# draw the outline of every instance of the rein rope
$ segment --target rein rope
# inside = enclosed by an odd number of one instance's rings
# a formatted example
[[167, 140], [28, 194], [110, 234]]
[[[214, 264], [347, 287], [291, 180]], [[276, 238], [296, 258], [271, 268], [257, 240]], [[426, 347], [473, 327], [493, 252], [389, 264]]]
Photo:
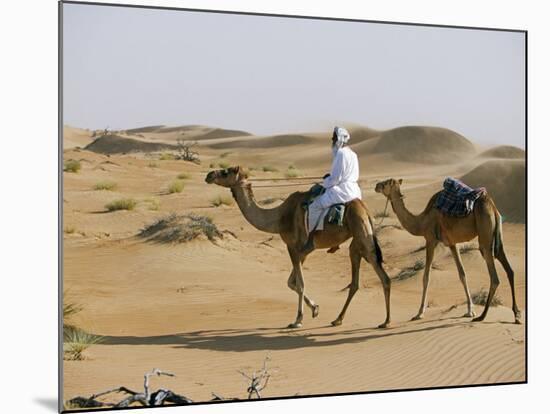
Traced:
[[383, 222], [387, 215], [387, 210], [389, 202], [389, 196], [386, 201], [384, 212], [381, 219], [379, 223], [376, 224], [377, 227], [381, 226]]
[[263, 185], [255, 186], [252, 188], [264, 188], [283, 187], [289, 187], [298, 186], [311, 185], [316, 183], [314, 182], [304, 182], [302, 183], [283, 184], [279, 184]]

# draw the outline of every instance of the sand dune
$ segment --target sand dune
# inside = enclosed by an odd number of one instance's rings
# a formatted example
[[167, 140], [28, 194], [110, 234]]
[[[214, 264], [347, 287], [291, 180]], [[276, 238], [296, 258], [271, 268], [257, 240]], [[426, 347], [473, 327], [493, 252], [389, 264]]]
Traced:
[[391, 153], [396, 160], [423, 163], [440, 163], [457, 162], [457, 157], [466, 156], [471, 156], [475, 151], [475, 147], [471, 142], [461, 135], [453, 131], [447, 129], [436, 127], [410, 126], [406, 126], [385, 131], [380, 136], [378, 141], [372, 150], [375, 153]]
[[138, 135], [142, 137], [157, 140], [166, 140], [171, 141], [177, 138], [201, 140], [246, 136], [250, 136], [251, 134], [245, 131], [212, 127], [201, 125], [193, 125], [171, 126], [158, 125], [132, 129], [124, 131], [129, 135]]
[[157, 131], [165, 127], [164, 125], [155, 125], [153, 126], [148, 126], [126, 130], [127, 133], [132, 134], [144, 133]]
[[380, 136], [381, 131], [366, 127], [362, 126], [351, 126], [347, 128], [351, 136], [354, 143], [362, 142]]
[[65, 125], [63, 128], [63, 145], [64, 149], [69, 149], [77, 147], [84, 147], [89, 144], [93, 141], [92, 134], [90, 131]]
[[526, 198], [525, 187], [525, 160], [493, 160], [486, 162], [469, 172], [461, 178], [468, 185], [474, 187], [486, 187], [489, 193], [494, 200], [499, 210], [504, 217], [505, 221], [520, 222], [525, 222], [525, 208]]
[[209, 145], [211, 148], [220, 149], [247, 148], [255, 148], [262, 149], [309, 144], [320, 141], [310, 136], [297, 134], [287, 134], [285, 135], [279, 135], [264, 137], [257, 137], [253, 139], [239, 140], [218, 143]]
[[487, 150], [478, 155], [479, 157], [490, 158], [517, 159], [525, 159], [525, 152], [523, 149], [513, 146], [504, 145], [502, 146], [498, 146]]
[[130, 138], [122, 137], [118, 135], [106, 135], [98, 138], [91, 143], [87, 145], [84, 149], [95, 152], [105, 154], [114, 154], [138, 152], [151, 152], [163, 150], [176, 149], [176, 146], [171, 144], [163, 143], [148, 142]]

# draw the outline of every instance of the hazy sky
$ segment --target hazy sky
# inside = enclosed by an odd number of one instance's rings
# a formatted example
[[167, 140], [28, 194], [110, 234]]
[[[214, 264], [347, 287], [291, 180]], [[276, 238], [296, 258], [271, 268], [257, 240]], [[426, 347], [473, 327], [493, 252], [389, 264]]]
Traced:
[[259, 134], [330, 130], [334, 124], [355, 123], [381, 129], [407, 125], [432, 125], [450, 128], [481, 144], [509, 144], [524, 147], [525, 111], [525, 50], [523, 33], [518, 33], [300, 19], [65, 4], [63, 32], [64, 84], [64, 123], [78, 127], [123, 129], [156, 124], [176, 125], [199, 124], [245, 130]]

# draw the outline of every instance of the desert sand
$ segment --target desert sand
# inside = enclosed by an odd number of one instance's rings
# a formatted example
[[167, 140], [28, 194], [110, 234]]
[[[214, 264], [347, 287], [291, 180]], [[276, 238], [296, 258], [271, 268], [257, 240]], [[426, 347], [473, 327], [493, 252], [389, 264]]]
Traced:
[[[236, 204], [214, 207], [211, 200], [219, 195], [230, 199], [230, 190], [204, 183], [205, 174], [221, 165], [251, 168], [251, 178], [282, 178], [291, 166], [303, 176], [321, 176], [330, 169], [330, 132], [255, 137], [247, 132], [192, 125], [176, 127], [157, 126], [110, 133], [109, 139], [75, 127], [64, 128], [64, 160], [80, 160], [80, 172], [64, 172], [64, 288], [71, 300], [84, 306], [73, 322], [84, 330], [104, 337], [102, 343], [88, 348], [83, 361], [63, 361], [64, 399], [90, 394], [121, 385], [140, 390], [144, 373], [155, 367], [175, 373], [177, 377], [153, 379], [153, 386], [169, 388], [196, 401], [210, 400], [213, 392], [222, 396], [244, 398], [247, 384], [237, 370], [250, 372], [258, 369], [269, 355], [271, 379], [262, 396], [270, 397], [525, 381], [525, 325], [515, 325], [509, 285], [502, 267], [497, 265], [501, 282], [497, 294], [504, 304], [491, 308], [486, 321], [477, 324], [462, 316], [466, 309], [464, 294], [449, 250], [438, 248], [432, 274], [426, 319], [412, 322], [421, 300], [422, 272], [400, 281], [396, 275], [424, 257], [423, 240], [404, 231], [392, 211], [377, 230], [387, 270], [392, 278], [392, 328], [376, 329], [385, 316], [382, 286], [370, 265], [361, 263], [361, 287], [350, 307], [342, 326], [330, 326], [345, 301], [351, 272], [346, 243], [334, 255], [318, 249], [306, 261], [304, 271], [306, 291], [320, 306], [319, 316], [313, 320], [307, 310], [303, 328], [291, 330], [285, 328], [295, 317], [297, 297], [285, 284], [292, 266], [279, 236], [261, 233], [246, 222]], [[406, 206], [418, 214], [447, 175], [462, 178], [469, 185], [487, 187], [505, 219], [503, 227], [504, 246], [515, 273], [519, 307], [525, 311], [525, 155], [522, 149], [511, 147], [483, 148], [454, 132], [442, 128], [405, 127], [383, 132], [358, 126], [351, 129], [352, 147], [360, 158], [362, 196], [374, 214], [383, 212], [386, 198], [374, 192], [375, 182], [388, 178], [402, 178]], [[170, 213], [192, 213], [211, 217], [225, 237], [211, 242], [205, 236], [186, 243], [151, 242], [137, 236], [140, 230]], [[489, 287], [489, 277], [482, 256], [474, 247], [461, 254], [472, 293]], [[274, 206], [293, 191], [308, 189], [310, 185], [264, 188], [270, 181], [254, 184], [255, 198], [266, 207]], [[202, 164], [166, 159], [178, 138], [196, 141]], [[104, 205], [119, 198], [132, 198], [138, 203], [134, 209], [109, 212]], [[188, 174], [181, 193], [169, 193], [168, 188], [180, 173]], [[117, 184], [112, 191], [94, 189], [95, 184], [106, 181]]]

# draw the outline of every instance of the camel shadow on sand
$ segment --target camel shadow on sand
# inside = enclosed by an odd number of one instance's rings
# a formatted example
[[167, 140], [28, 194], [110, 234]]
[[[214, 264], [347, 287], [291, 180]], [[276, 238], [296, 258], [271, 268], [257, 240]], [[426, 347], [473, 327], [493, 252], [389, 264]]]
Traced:
[[[102, 344], [106, 345], [171, 345], [175, 348], [207, 350], [229, 352], [241, 352], [271, 350], [293, 350], [302, 348], [325, 347], [374, 341], [395, 336], [406, 336], [426, 332], [457, 328], [466, 328], [474, 326], [468, 319], [462, 321], [458, 318], [449, 318], [438, 321], [425, 321], [417, 322], [413, 326], [403, 325], [385, 329], [367, 328], [362, 328], [347, 330], [335, 330], [331, 332], [315, 332], [321, 329], [329, 329], [325, 326], [314, 328], [291, 330], [276, 328], [244, 329], [206, 330], [180, 333], [169, 335], [140, 337], [136, 336], [105, 336]], [[438, 322], [444, 322], [433, 326]], [[429, 322], [432, 326], [426, 326]]]

